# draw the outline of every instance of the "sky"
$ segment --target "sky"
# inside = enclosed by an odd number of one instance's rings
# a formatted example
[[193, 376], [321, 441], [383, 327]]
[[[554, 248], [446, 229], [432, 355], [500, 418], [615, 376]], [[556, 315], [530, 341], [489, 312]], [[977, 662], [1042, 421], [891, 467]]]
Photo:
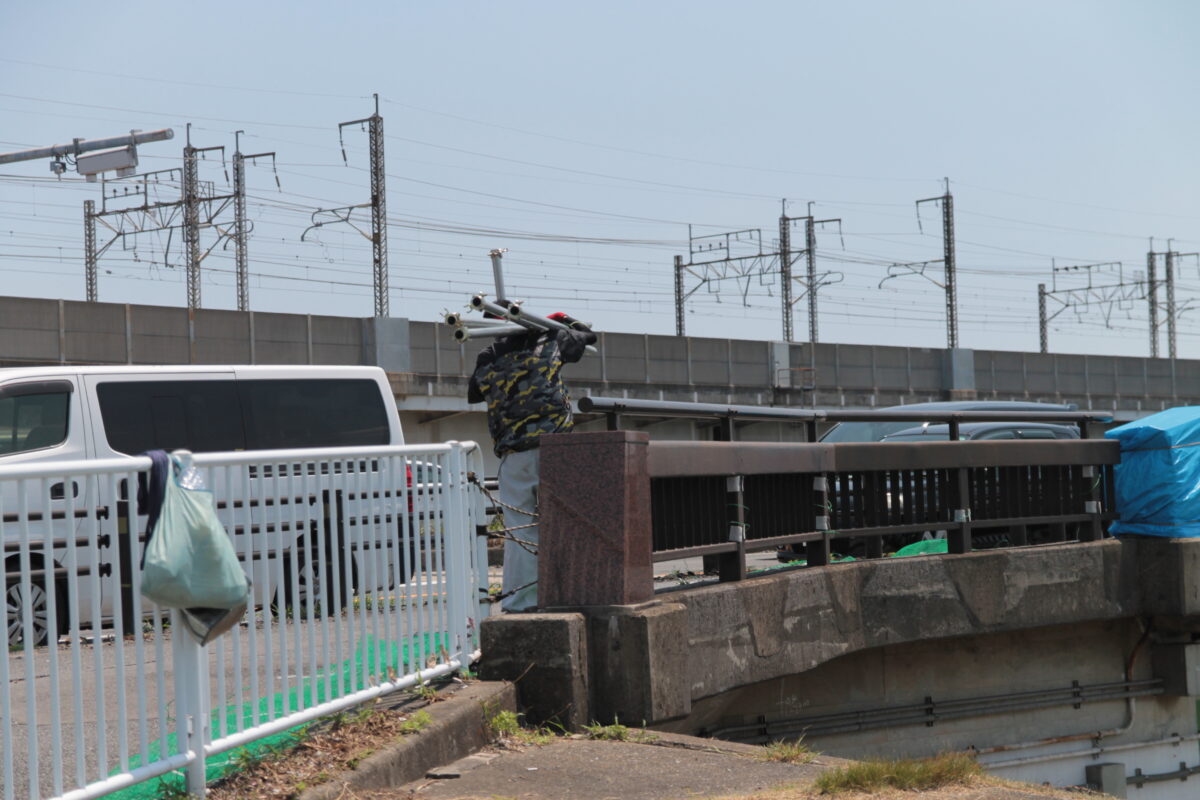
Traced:
[[[503, 247], [507, 294], [537, 313], [565, 310], [603, 330], [668, 334], [675, 332], [673, 257], [697, 263], [713, 253], [691, 253], [688, 239], [756, 228], [763, 252], [777, 252], [780, 214], [841, 220], [817, 229], [819, 341], [940, 348], [947, 342], [940, 206], [915, 201], [953, 193], [960, 347], [1037, 351], [1039, 283], [1047, 284], [1050, 352], [1148, 355], [1147, 251], [1200, 252], [1200, 167], [1196, 154], [1200, 60], [1190, 39], [1200, 22], [1200, 5], [1186, 0], [1083, 0], [767, 2], [366, 2], [125, 2], [110, 5], [61, 0], [51, 14], [35, 3], [0, 3], [0, 152], [170, 127], [175, 139], [139, 147], [141, 171], [178, 170], [188, 131], [195, 147], [225, 147], [200, 164], [205, 190], [228, 195], [236, 130], [243, 153], [275, 152], [247, 167], [251, 309], [362, 317], [373, 314], [371, 243], [350, 224], [310, 227], [318, 210], [369, 202], [367, 132], [338, 124], [372, 115], [376, 93], [385, 131], [390, 315], [433, 321], [493, 286], [488, 250]], [[102, 184], [52, 176], [46, 159], [0, 166], [0, 295], [84, 299], [83, 201], [102, 202]], [[684, 272], [688, 335], [781, 340], [781, 279], [769, 257], [746, 278], [703, 282], [704, 266]], [[178, 231], [123, 236], [99, 227], [99, 300], [185, 306], [184, 256]], [[1200, 256], [1175, 258], [1179, 358], [1200, 358]], [[207, 227], [202, 235], [202, 306], [235, 309], [234, 247]], [[801, 280], [794, 287], [794, 340], [808, 340], [808, 293]], [[162, 173], [151, 194], [162, 203], [179, 199], [178, 172]], [[1167, 355], [1166, 296], [1159, 288], [1159, 352]], [[792, 227], [792, 249], [804, 247], [803, 222]], [[350, 220], [367, 231], [370, 213], [359, 208]], [[125, 193], [129, 180], [109, 182], [109, 192]]]

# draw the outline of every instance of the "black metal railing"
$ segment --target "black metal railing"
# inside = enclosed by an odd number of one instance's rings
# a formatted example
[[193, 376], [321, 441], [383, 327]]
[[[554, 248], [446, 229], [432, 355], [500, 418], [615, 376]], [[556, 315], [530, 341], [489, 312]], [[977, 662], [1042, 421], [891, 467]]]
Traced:
[[697, 556], [715, 557], [722, 580], [744, 578], [746, 553], [787, 547], [812, 565], [827, 564], [835, 554], [877, 558], [909, 542], [932, 536], [947, 538], [949, 553], [965, 553], [978, 548], [1102, 539], [1106, 522], [1114, 518], [1112, 468], [1119, 459], [1119, 447], [1113, 441], [1068, 439], [900, 443], [790, 444], [722, 442], [649, 442], [653, 559], [657, 562]]

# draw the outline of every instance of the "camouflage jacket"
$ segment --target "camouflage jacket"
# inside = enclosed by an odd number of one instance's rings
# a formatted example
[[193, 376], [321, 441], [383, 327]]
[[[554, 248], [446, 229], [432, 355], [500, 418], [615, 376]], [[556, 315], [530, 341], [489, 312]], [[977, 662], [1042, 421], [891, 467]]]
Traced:
[[561, 378], [562, 365], [580, 360], [587, 344], [596, 339], [593, 333], [580, 331], [559, 331], [552, 335], [518, 335], [501, 339], [480, 353], [469, 385], [468, 402], [487, 402], [488, 424], [497, 457], [537, 447], [539, 436], [568, 431], [574, 426], [569, 396]]

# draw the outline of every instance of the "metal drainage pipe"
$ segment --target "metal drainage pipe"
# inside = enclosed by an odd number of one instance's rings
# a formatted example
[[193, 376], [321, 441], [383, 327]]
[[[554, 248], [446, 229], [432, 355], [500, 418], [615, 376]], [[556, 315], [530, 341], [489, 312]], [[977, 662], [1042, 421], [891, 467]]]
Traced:
[[989, 769], [1003, 768], [1068, 759], [1081, 756], [1098, 756], [1104, 754], [1145, 748], [1167, 744], [1177, 744], [1200, 740], [1200, 733], [1185, 736], [1175, 735], [1155, 740], [1104, 746], [1098, 745], [1090, 748], [1049, 754], [997, 761], [980, 761], [980, 766]]
[[[787, 720], [765, 721], [704, 731], [702, 735], [752, 742], [767, 741], [793, 734], [805, 734], [814, 736], [858, 732], [889, 727], [923, 724], [930, 725], [940, 721], [1047, 708], [1124, 699], [1162, 694], [1161, 679], [1065, 687], [1056, 689], [935, 702], [930, 698], [924, 703]], [[738, 736], [745, 733], [754, 733], [750, 736]]]

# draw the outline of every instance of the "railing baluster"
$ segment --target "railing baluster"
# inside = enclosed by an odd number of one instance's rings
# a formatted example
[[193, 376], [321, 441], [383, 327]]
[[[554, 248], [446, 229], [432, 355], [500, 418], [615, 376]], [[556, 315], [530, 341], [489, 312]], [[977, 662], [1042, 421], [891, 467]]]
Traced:
[[737, 547], [736, 552], [720, 554], [718, 564], [719, 576], [720, 581], [744, 581], [746, 574], [745, 554], [746, 550], [745, 505], [745, 478], [741, 475], [726, 476], [726, 516], [728, 541], [734, 542]]
[[834, 479], [832, 475], [826, 474], [814, 475], [812, 479], [814, 505], [816, 509], [815, 530], [825, 533], [822, 539], [806, 542], [806, 565], [811, 566], [822, 566], [828, 564], [830, 560], [830, 540], [828, 534], [831, 525], [830, 484]]

